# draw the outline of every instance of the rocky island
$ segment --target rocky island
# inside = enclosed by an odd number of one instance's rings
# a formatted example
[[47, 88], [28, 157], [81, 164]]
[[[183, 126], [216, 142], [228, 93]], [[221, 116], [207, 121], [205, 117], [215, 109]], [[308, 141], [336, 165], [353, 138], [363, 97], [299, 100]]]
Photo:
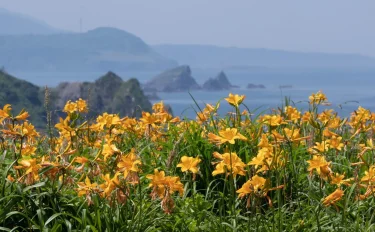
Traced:
[[184, 65], [171, 69], [167, 70], [156, 76], [144, 85], [144, 92], [176, 92], [202, 89], [200, 87], [192, 76], [190, 66]]
[[215, 78], [211, 78], [206, 81], [203, 85], [202, 88], [203, 90], [212, 91], [228, 90], [232, 88], [238, 88], [238, 86], [235, 86], [230, 83], [226, 75], [222, 70]]

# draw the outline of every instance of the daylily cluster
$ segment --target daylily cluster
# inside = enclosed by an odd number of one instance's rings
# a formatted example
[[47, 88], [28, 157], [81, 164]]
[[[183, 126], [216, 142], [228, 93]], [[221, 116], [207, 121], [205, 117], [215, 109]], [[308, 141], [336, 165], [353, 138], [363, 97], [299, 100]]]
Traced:
[[[125, 117], [115, 114], [105, 112], [95, 118], [87, 120], [85, 115], [89, 109], [86, 100], [68, 101], [63, 109], [67, 116], [60, 118], [54, 128], [56, 133], [48, 139], [38, 133], [32, 124], [27, 121], [29, 114], [23, 110], [17, 115], [13, 115], [11, 105], [6, 105], [0, 110], [1, 134], [1, 149], [12, 151], [5, 154], [14, 160], [14, 168], [7, 177], [8, 181], [29, 185], [42, 181], [56, 183], [63, 188], [74, 188], [79, 196], [85, 197], [89, 205], [93, 203], [92, 196], [96, 195], [111, 204], [124, 204], [141, 189], [150, 192], [153, 200], [160, 200], [162, 208], [166, 213], [172, 213], [177, 191], [181, 197], [184, 193], [184, 182], [193, 180], [195, 185], [204, 180], [208, 183], [218, 180], [226, 183], [232, 181], [232, 194], [238, 193], [238, 198], [247, 198], [247, 207], [252, 202], [268, 201], [271, 207], [272, 201], [270, 191], [279, 190], [281, 195], [288, 190], [288, 178], [299, 174], [296, 169], [302, 167], [310, 184], [321, 189], [321, 204], [327, 207], [333, 206], [339, 211], [340, 201], [349, 187], [356, 183], [355, 200], [365, 200], [374, 196], [375, 176], [375, 168], [373, 135], [375, 131], [375, 114], [361, 107], [353, 113], [349, 119], [341, 118], [332, 110], [318, 111], [317, 107], [328, 102], [326, 95], [320, 91], [309, 96], [309, 109], [303, 112], [290, 105], [256, 117], [246, 110], [239, 114], [245, 96], [230, 94], [225, 100], [237, 111], [224, 117], [218, 115], [219, 102], [215, 105], [206, 104], [204, 109], [197, 113], [196, 120], [181, 120], [177, 117], [173, 117], [162, 101], [153, 105], [153, 112], [143, 112], [140, 118]], [[184, 195], [189, 197], [189, 190]], [[291, 196], [283, 196], [287, 200]]]

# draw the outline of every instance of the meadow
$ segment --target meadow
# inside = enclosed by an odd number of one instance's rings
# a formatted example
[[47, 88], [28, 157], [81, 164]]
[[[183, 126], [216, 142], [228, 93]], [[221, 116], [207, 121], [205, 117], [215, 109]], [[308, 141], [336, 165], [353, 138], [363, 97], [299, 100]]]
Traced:
[[[232, 94], [213, 105], [208, 104], [202, 109], [196, 103], [196, 120], [171, 116], [162, 102], [154, 104], [152, 113], [143, 112], [141, 118], [121, 117], [115, 114], [104, 113], [96, 118], [86, 117], [90, 107], [85, 100], [68, 101], [63, 110], [67, 115], [54, 125], [46, 103], [47, 129], [38, 132], [29, 120], [27, 109], [14, 113], [10, 105], [5, 105], [0, 112], [1, 129], [0, 152], [0, 231], [371, 231], [375, 230], [374, 205], [375, 170], [374, 150], [375, 113], [360, 107], [344, 119], [326, 105], [330, 104], [324, 92], [317, 92], [306, 98], [309, 103], [308, 110], [300, 111], [287, 97], [281, 106], [272, 110], [260, 112], [243, 104], [245, 95]], [[229, 105], [232, 109], [222, 117], [216, 114], [222, 105]]]

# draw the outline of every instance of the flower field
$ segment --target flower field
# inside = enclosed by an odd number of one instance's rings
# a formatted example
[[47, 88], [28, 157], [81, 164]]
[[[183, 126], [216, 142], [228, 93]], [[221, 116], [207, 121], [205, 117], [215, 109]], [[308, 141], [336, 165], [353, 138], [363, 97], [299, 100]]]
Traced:
[[[302, 112], [287, 101], [280, 108], [264, 112], [253, 111], [242, 104], [245, 96], [231, 95], [214, 105], [207, 104], [203, 110], [196, 106], [196, 121], [175, 117], [169, 114], [162, 102], [155, 104], [152, 113], [143, 112], [141, 118], [121, 117], [115, 114], [104, 113], [96, 118], [86, 118], [89, 107], [85, 100], [68, 101], [64, 108], [65, 116], [54, 126], [47, 111], [48, 124], [45, 129], [38, 132], [28, 120], [28, 112], [13, 112], [10, 105], [5, 105], [0, 112], [1, 129], [0, 152], [0, 231], [371, 231], [375, 230], [375, 164], [374, 151], [375, 114], [361, 107], [346, 118], [341, 118], [331, 109], [324, 109], [329, 103], [323, 92], [317, 92], [308, 97], [309, 109]], [[221, 104], [230, 104], [233, 110], [221, 117], [216, 113]]]

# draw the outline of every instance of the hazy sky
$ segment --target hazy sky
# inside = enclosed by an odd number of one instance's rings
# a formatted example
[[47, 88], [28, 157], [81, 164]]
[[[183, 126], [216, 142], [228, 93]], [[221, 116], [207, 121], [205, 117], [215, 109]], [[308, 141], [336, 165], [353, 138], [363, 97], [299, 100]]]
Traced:
[[40, 19], [57, 28], [73, 31], [80, 31], [79, 21], [81, 16], [83, 20], [83, 30], [87, 30], [102, 26], [110, 26], [120, 28], [135, 34], [150, 44], [170, 43], [179, 44], [209, 44], [227, 46], [262, 48], [275, 48], [287, 50], [357, 53], [375, 56], [375, 0], [255, 0], [184, 0], [84, 0], [0, 0], [0, 6], [11, 11], [23, 13]]

